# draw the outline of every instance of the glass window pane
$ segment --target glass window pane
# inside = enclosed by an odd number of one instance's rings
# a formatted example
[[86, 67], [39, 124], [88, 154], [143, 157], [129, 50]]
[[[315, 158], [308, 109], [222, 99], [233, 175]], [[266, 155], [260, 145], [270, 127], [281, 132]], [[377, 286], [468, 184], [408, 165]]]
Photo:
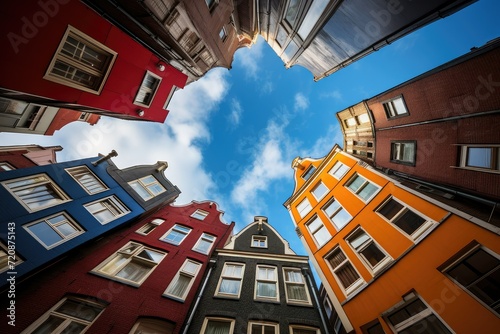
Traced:
[[219, 290], [220, 293], [231, 294], [237, 295], [239, 292], [240, 285], [241, 281], [239, 280], [235, 280], [231, 279], [223, 278], [220, 285]]
[[87, 304], [68, 299], [58, 308], [56, 310], [57, 312], [75, 317], [84, 320], [89, 321], [93, 321], [102, 310], [102, 307]]
[[308, 301], [306, 291], [305, 292], [305, 287], [302, 285], [287, 284], [287, 290], [288, 298], [291, 299], [303, 301]]
[[468, 147], [467, 150], [467, 160], [466, 165], [472, 167], [491, 168], [491, 164], [492, 148]]
[[298, 31], [298, 33], [303, 40], [305, 40], [309, 34], [323, 12], [330, 0], [314, 0], [305, 17]]
[[338, 230], [342, 229], [352, 218], [352, 217], [346, 210], [342, 209], [331, 219]]
[[140, 282], [143, 277], [147, 274], [150, 269], [150, 268], [138, 263], [132, 262], [130, 262], [116, 274], [116, 276], [136, 282]]
[[136, 255], [139, 257], [158, 263], [163, 257], [163, 254], [149, 249], [145, 249]]
[[175, 283], [170, 285], [166, 293], [182, 298], [187, 290], [191, 280], [191, 278], [187, 276], [180, 274], [179, 274]]
[[357, 191], [361, 186], [364, 182], [365, 181], [364, 178], [360, 177], [361, 176], [356, 176], [354, 179], [348, 186], [352, 191], [357, 192]]
[[276, 284], [274, 283], [261, 282], [257, 282], [257, 296], [262, 297], [275, 298], [276, 296]]
[[293, 26], [295, 22], [299, 9], [300, 0], [290, 0], [286, 12], [285, 18], [288, 23]]
[[402, 98], [398, 98], [392, 101], [396, 109], [396, 113], [399, 115], [407, 113], [407, 111]]
[[204, 334], [230, 334], [231, 324], [230, 322], [225, 321], [209, 320], [206, 327], [205, 332]]
[[49, 246], [53, 244], [58, 242], [63, 239], [60, 235], [55, 232], [51, 227], [44, 222], [39, 222], [28, 227], [28, 229], [40, 239], [45, 245]]
[[314, 188], [313, 193], [316, 199], [320, 199], [328, 192], [328, 188], [321, 182]]
[[407, 210], [404, 214], [399, 217], [394, 223], [399, 227], [405, 232], [410, 235], [418, 229], [425, 221], [426, 220], [416, 214], [412, 211], [411, 210]]
[[325, 226], [322, 226], [321, 230], [320, 228], [315, 234], [314, 232], [314, 236], [318, 244], [318, 246], [322, 246], [323, 245], [328, 241], [330, 240], [331, 236], [331, 235]]
[[367, 200], [372, 197], [372, 196], [378, 189], [376, 186], [370, 183], [367, 183], [364, 187], [358, 194], [362, 199]]
[[59, 325], [61, 325], [64, 320], [63, 318], [57, 317], [53, 315], [50, 315], [48, 319], [43, 322], [39, 327], [32, 332], [34, 334], [40, 334], [53, 333]]
[[344, 288], [348, 288], [350, 286], [359, 279], [359, 276], [353, 267], [350, 263], [347, 263], [335, 271], [336, 274], [340, 280]]
[[59, 225], [56, 227], [59, 232], [65, 236], [65, 237], [75, 233], [79, 231], [71, 224], [69, 223], [64, 223], [60, 225]]
[[353, 237], [350, 238], [349, 241], [354, 248], [357, 249], [367, 241], [371, 239], [370, 238], [367, 234], [363, 232], [359, 232], [358, 234]]
[[382, 207], [377, 211], [389, 220], [392, 220], [395, 215], [403, 209], [403, 205], [393, 199], [391, 199]]
[[366, 248], [361, 251], [361, 253], [371, 266], [374, 267], [381, 261], [385, 258], [385, 255], [373, 242], [366, 247]]

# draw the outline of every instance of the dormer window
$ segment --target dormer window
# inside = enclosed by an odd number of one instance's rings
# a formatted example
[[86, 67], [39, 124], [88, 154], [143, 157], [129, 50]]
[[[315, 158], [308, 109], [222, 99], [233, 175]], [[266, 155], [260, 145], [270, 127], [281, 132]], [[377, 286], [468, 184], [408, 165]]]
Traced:
[[162, 193], [166, 191], [166, 190], [158, 180], [154, 176], [150, 175], [145, 177], [129, 182], [129, 184], [136, 193], [145, 201], [149, 200]]
[[317, 169], [313, 166], [310, 166], [304, 173], [301, 177], [305, 180], [308, 180], [312, 175], [315, 171]]
[[197, 209], [191, 216], [191, 217], [199, 220], [203, 220], [207, 217], [209, 213], [205, 211]]

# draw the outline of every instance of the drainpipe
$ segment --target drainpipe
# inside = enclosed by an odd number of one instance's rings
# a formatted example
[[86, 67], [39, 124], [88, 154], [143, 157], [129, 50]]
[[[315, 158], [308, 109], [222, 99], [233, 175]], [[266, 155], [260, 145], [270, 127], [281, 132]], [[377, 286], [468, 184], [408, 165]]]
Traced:
[[319, 312], [322, 324], [325, 331], [324, 333], [327, 333], [328, 327], [322, 311], [322, 308], [316, 293], [316, 289], [311, 279], [310, 272], [308, 268], [302, 268], [302, 272], [304, 276], [305, 276], [308, 283], [314, 299], [318, 307], [318, 312]]
[[188, 319], [185, 327], [182, 333], [187, 334], [190, 325], [194, 316], [194, 314], [198, 306], [209, 278], [210, 278], [211, 274], [212, 271], [215, 266], [217, 261], [216, 258], [212, 258], [209, 262], [209, 270], [206, 277], [205, 278], [203, 284], [199, 293], [196, 299], [193, 309], [192, 309]]

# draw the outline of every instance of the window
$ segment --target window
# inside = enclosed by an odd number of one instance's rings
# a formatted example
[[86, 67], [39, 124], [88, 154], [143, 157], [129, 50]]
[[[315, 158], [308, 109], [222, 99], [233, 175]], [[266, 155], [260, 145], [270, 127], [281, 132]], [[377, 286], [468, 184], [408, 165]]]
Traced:
[[329, 172], [332, 176], [339, 180], [348, 172], [350, 168], [341, 162], [339, 161], [337, 161]]
[[294, 26], [300, 7], [300, 0], [289, 0], [287, 8], [285, 14], [285, 19], [288, 24], [292, 27]]
[[389, 101], [382, 103], [387, 117], [388, 119], [408, 115], [408, 111], [402, 96], [399, 96]]
[[311, 31], [318, 21], [318, 20], [329, 2], [329, 0], [316, 0], [312, 2], [312, 3], [304, 19], [299, 28], [298, 33], [302, 40], [305, 40]]
[[277, 280], [277, 268], [268, 266], [261, 265], [257, 265], [255, 292], [255, 299], [261, 300], [272, 301], [279, 301], [278, 289]]
[[391, 141], [391, 162], [406, 164], [414, 166], [416, 162], [416, 141]]
[[45, 174], [38, 174], [30, 176], [11, 180], [2, 182], [4, 186], [15, 196], [18, 201], [22, 204], [30, 211], [36, 211], [63, 203], [69, 201], [69, 197]]
[[226, 39], [227, 35], [227, 33], [225, 27], [222, 27], [219, 33], [219, 36], [222, 41], [224, 41]]
[[199, 220], [203, 220], [207, 217], [209, 213], [205, 211], [197, 209], [191, 216], [192, 217]]
[[181, 244], [185, 237], [190, 233], [192, 229], [183, 225], [175, 224], [160, 240], [177, 245]]
[[351, 246], [359, 255], [363, 261], [368, 265], [369, 269], [373, 272], [379, 271], [384, 265], [388, 263], [391, 259], [374, 241], [373, 239], [360, 228], [359, 228], [347, 238], [347, 241]]
[[347, 188], [354, 192], [356, 195], [366, 202], [372, 198], [379, 189], [378, 187], [360, 175], [356, 174], [353, 178], [351, 178], [347, 184], [346, 183]]
[[316, 169], [315, 167], [311, 165], [302, 175], [301, 177], [305, 180], [308, 180], [314, 173]]
[[87, 193], [92, 194], [98, 193], [108, 189], [104, 183], [100, 180], [85, 166], [79, 166], [81, 167], [76, 167], [65, 170], [86, 190]]
[[130, 212], [115, 196], [113, 196], [94, 202], [84, 205], [87, 210], [103, 225], [120, 217]]
[[165, 220], [161, 219], [153, 219], [153, 220], [147, 223], [137, 230], [136, 232], [140, 234], [147, 235], [152, 231], [158, 226], [162, 224]]
[[263, 248], [267, 248], [267, 236], [253, 235], [252, 238], [251, 247]]
[[415, 239], [419, 237], [432, 226], [432, 221], [423, 217], [412, 210], [395, 198], [389, 198], [377, 211], [377, 212], [408, 235]]
[[287, 303], [300, 304], [305, 304], [309, 305], [311, 304], [308, 291], [307, 290], [304, 277], [300, 269], [296, 268], [283, 268], [284, 276], [285, 288]]
[[357, 119], [360, 124], [366, 123], [370, 123], [370, 121], [369, 117], [367, 113], [366, 113], [356, 116]]
[[[447, 328], [425, 303], [417, 297], [412, 299], [408, 298], [406, 302], [395, 311], [386, 316], [388, 322], [396, 333], [411, 333], [434, 334], [452, 334]], [[414, 295], [412, 292], [410, 295]]]
[[174, 278], [165, 291], [164, 295], [172, 297], [176, 299], [185, 300], [186, 297], [202, 265], [203, 264], [187, 259], [182, 266]]
[[132, 181], [128, 183], [137, 194], [145, 201], [149, 200], [154, 197], [166, 191], [165, 189], [157, 179], [151, 175], [144, 177], [137, 180]]
[[139, 318], [134, 325], [129, 334], [145, 334], [149, 333], [162, 334], [170, 334], [174, 333], [175, 324], [165, 320], [154, 318]]
[[147, 71], [140, 86], [133, 103], [137, 105], [145, 107], [149, 107], [151, 104], [155, 94], [159, 86], [162, 78], [149, 71]]
[[478, 170], [500, 172], [500, 146], [489, 146], [485, 145], [481, 146], [464, 145], [460, 147], [460, 167], [468, 168]]
[[143, 283], [146, 278], [151, 274], [156, 267], [166, 255], [166, 253], [147, 247], [139, 243], [133, 242], [129, 242], [123, 247], [92, 270], [92, 272], [108, 278], [130, 284], [134, 286], [138, 286]]
[[241, 289], [245, 266], [243, 264], [231, 263], [225, 263], [222, 272], [220, 280], [218, 286], [216, 294], [217, 296], [239, 298]]
[[303, 326], [293, 325], [291, 326], [290, 327], [290, 334], [320, 334], [320, 330], [316, 328]]
[[339, 202], [333, 199], [322, 209], [326, 215], [332, 222], [335, 226], [337, 230], [341, 230], [353, 217], [341, 206]]
[[300, 202], [297, 206], [297, 210], [301, 218], [305, 217], [311, 210], [312, 208], [310, 203], [308, 199], [306, 198]]
[[279, 332], [279, 328], [278, 324], [274, 324], [265, 322], [258, 322], [250, 321], [248, 324], [248, 332], [246, 333], [253, 334], [278, 334]]
[[320, 200], [328, 193], [329, 189], [320, 181], [315, 187], [312, 191], [312, 192], [314, 196], [318, 201]]
[[347, 128], [348, 127], [353, 127], [357, 125], [357, 122], [355, 118], [353, 117], [347, 119], [345, 119], [344, 122]]
[[362, 326], [361, 326], [360, 330], [361, 329], [363, 334], [385, 334], [385, 333], [378, 319], [376, 319]]
[[12, 249], [9, 250], [5, 243], [1, 241], [0, 242], [0, 273], [1, 273], [7, 270], [15, 270], [15, 266], [16, 266], [23, 262], [17, 254], [18, 252]]
[[178, 87], [177, 88], [174, 84], [165, 102], [163, 109], [168, 110], [168, 106], [175, 92], [177, 91]]
[[90, 298], [85, 299], [73, 297], [67, 297], [58, 303], [43, 315], [22, 333], [83, 333], [88, 329], [101, 313], [106, 306], [104, 303], [98, 302]]
[[234, 330], [235, 320], [223, 318], [205, 318], [203, 324], [202, 328], [201, 333], [206, 334], [232, 334]]
[[199, 252], [203, 254], [208, 254], [214, 243], [216, 239], [216, 237], [212, 235], [205, 233], [203, 233], [193, 249], [194, 251]]
[[219, 0], [205, 0], [206, 3], [209, 9], [211, 9], [217, 4]]
[[114, 51], [73, 27], [69, 26], [48, 68], [44, 78], [51, 81], [78, 89], [96, 94], [100, 93], [117, 55]]
[[346, 294], [351, 293], [363, 283], [363, 281], [340, 247], [337, 247], [326, 259], [331, 267], [333, 272], [336, 279], [344, 290]]
[[498, 315], [500, 315], [500, 257], [493, 252], [485, 248], [479, 247], [475, 247], [455, 262], [444, 271], [449, 277], [460, 285], [478, 299], [489, 308]]
[[308, 222], [306, 226], [316, 243], [318, 247], [318, 248], [322, 247], [325, 243], [331, 239], [331, 234], [322, 222], [320, 218], [316, 216], [309, 222]]
[[48, 249], [52, 248], [77, 236], [84, 233], [84, 230], [64, 213], [58, 214], [33, 223], [27, 224], [23, 226], [35, 239]]
[[0, 172], [3, 171], [8, 171], [13, 170], [16, 168], [14, 167], [10, 164], [6, 162], [0, 162]]

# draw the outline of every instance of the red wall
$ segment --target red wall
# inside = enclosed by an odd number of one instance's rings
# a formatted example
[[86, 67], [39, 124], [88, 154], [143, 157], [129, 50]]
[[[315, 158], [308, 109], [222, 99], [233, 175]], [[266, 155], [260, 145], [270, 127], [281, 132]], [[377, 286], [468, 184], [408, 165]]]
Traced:
[[[13, 151], [5, 152], [0, 152], [0, 162], [6, 162], [8, 163], [17, 169], [26, 168], [37, 166], [33, 161], [23, 155], [29, 152], [28, 150], [11, 150]], [[3, 169], [0, 169], [0, 172], [3, 172]]]
[[[79, 1], [73, 0], [27, 0], [25, 1], [10, 1], [2, 4], [0, 27], [3, 31], [9, 33], [3, 35], [3, 51], [0, 56], [1, 63], [9, 66], [3, 66], [0, 81], [0, 87], [57, 100], [137, 117], [136, 109], [142, 109], [146, 112], [142, 119], [160, 122], [164, 121], [168, 113], [163, 107], [173, 85], [183, 89], [187, 79], [185, 75], [168, 64], [164, 72], [160, 72], [156, 67], [159, 60], [152, 53]], [[42, 79], [68, 25], [72, 26], [119, 53], [100, 95], [86, 92]], [[162, 81], [150, 108], [139, 107], [131, 104], [147, 69], [162, 77]]]

